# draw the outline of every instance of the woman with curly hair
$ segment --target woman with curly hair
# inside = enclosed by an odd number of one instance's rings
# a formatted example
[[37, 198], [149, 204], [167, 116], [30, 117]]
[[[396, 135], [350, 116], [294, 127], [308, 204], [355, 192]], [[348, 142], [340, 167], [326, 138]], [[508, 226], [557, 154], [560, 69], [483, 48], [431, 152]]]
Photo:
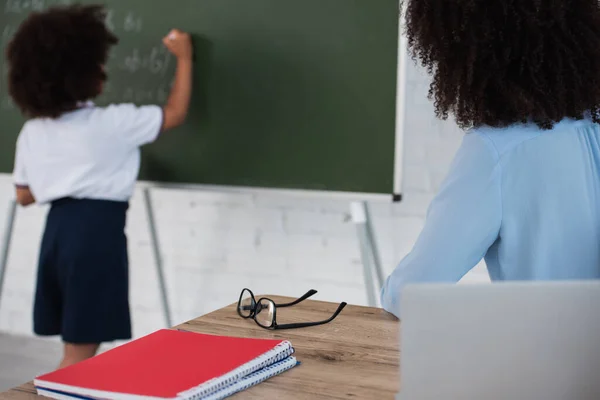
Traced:
[[109, 55], [109, 49], [119, 41], [105, 26], [105, 12], [102, 7], [76, 5], [32, 13], [20, 27], [7, 49], [9, 94], [27, 119], [17, 139], [14, 172], [17, 200], [23, 207], [35, 203], [50, 205], [40, 251], [34, 307], [34, 332], [40, 335], [61, 335], [65, 344], [62, 368], [95, 355], [101, 343], [132, 338], [128, 294], [128, 265], [127, 242], [124, 230], [129, 199], [133, 192], [140, 165], [140, 146], [155, 141], [160, 133], [184, 123], [190, 102], [192, 74], [192, 49], [189, 35], [174, 29], [162, 42], [178, 59], [175, 81], [167, 104], [163, 107], [152, 105], [140, 107], [130, 104], [111, 105], [103, 108], [94, 106], [91, 100], [101, 94], [106, 77], [104, 66]]
[[600, 278], [600, 100], [600, 6], [597, 0], [409, 0], [406, 6], [406, 29], [409, 48], [433, 77], [429, 93], [434, 102], [437, 116], [446, 119], [451, 113], [459, 126], [467, 131], [446, 179], [429, 208], [424, 228], [413, 248], [388, 278], [382, 290], [382, 303], [385, 309], [401, 318], [401, 291], [406, 284], [430, 282], [457, 282], [484, 258], [492, 281], [525, 280], [572, 280]]

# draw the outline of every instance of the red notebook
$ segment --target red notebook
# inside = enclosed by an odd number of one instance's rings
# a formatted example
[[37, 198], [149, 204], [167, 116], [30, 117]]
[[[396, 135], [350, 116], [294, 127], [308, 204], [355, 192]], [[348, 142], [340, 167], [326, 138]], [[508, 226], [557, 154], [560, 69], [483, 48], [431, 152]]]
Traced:
[[111, 399], [183, 399], [224, 398], [218, 394], [241, 390], [297, 365], [296, 360], [291, 356], [294, 350], [289, 341], [238, 338], [209, 335], [182, 331], [163, 329], [72, 366], [38, 377], [34, 382], [39, 394], [63, 399], [68, 397]]

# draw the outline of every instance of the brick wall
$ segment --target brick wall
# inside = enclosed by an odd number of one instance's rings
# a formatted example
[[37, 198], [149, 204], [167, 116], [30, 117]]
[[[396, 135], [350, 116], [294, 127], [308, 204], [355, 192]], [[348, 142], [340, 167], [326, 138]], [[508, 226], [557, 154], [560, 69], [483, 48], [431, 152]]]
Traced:
[[[241, 289], [248, 286], [256, 293], [272, 293], [297, 296], [312, 288], [319, 290], [318, 299], [367, 304], [355, 228], [349, 219], [349, 202], [342, 199], [294, 197], [276, 194], [265, 194], [174, 191], [161, 189], [153, 191], [155, 212], [174, 322], [181, 322], [236, 301]], [[429, 80], [420, 69], [409, 63], [405, 145], [404, 202], [395, 205], [385, 202], [371, 203], [376, 236], [385, 270], [389, 273], [412, 246], [423, 224], [427, 207], [445, 175], [461, 139], [461, 133], [452, 122], [444, 122], [434, 119], [432, 106], [426, 97]], [[0, 331], [31, 335], [31, 318], [37, 254], [46, 208], [37, 206], [29, 209], [19, 209], [0, 308]], [[131, 271], [131, 302], [135, 335], [139, 336], [164, 326], [156, 270], [153, 259], [143, 199], [139, 189], [132, 200], [128, 223]], [[0, 227], [4, 226], [8, 204], [13, 192], [9, 175], [0, 175]], [[483, 263], [464, 279], [468, 282], [489, 281]]]

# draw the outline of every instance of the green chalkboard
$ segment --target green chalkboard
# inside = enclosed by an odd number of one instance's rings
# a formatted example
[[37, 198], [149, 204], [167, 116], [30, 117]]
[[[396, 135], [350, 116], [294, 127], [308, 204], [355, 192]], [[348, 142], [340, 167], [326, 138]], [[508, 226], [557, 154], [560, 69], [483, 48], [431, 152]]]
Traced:
[[[110, 81], [97, 104], [102, 105], [115, 102], [165, 103], [174, 73], [175, 61], [162, 46], [161, 39], [172, 27], [192, 32], [196, 54], [194, 73], [194, 91], [189, 119], [183, 127], [167, 133], [157, 142], [144, 148], [140, 179], [171, 183], [307, 189], [392, 194], [393, 188], [398, 38], [398, 0], [109, 0], [103, 2], [110, 11], [106, 21], [122, 41], [113, 51], [108, 68]], [[0, 172], [11, 172], [15, 141], [23, 120], [6, 94], [5, 78], [6, 68], [3, 62], [0, 92]], [[69, 0], [0, 0], [0, 31], [3, 48], [28, 12]]]

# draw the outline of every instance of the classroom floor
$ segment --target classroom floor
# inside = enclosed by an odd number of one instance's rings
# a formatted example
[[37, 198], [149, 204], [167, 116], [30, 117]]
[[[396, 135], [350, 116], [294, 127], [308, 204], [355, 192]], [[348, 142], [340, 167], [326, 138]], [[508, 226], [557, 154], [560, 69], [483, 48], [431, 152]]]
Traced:
[[[61, 359], [62, 353], [62, 343], [57, 339], [46, 339], [30, 336], [19, 336], [0, 333], [0, 392], [2, 392], [32, 380], [35, 377], [45, 373], [53, 371], [58, 365]], [[100, 349], [100, 353], [114, 348], [115, 344], [105, 344]]]
[[14, 336], [0, 333], [0, 391], [4, 391], [28, 381], [33, 377], [56, 368], [60, 360], [62, 350], [60, 342], [44, 340], [39, 338]]
[[62, 350], [62, 345], [60, 342], [41, 339], [33, 337], [25, 337], [9, 335], [0, 333], [0, 391], [4, 391], [28, 381], [33, 377], [52, 370], [57, 366], [60, 361]]

